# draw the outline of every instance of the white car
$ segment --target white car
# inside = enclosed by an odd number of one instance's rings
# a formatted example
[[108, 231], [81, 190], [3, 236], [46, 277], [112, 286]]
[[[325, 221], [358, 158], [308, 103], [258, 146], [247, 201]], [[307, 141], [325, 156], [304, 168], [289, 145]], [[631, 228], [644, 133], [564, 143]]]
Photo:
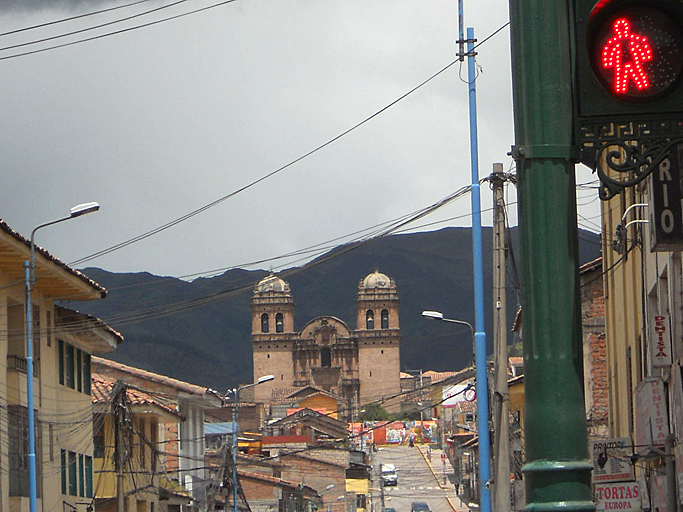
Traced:
[[397, 486], [397, 474], [395, 466], [392, 464], [383, 464], [381, 467], [381, 481], [384, 486]]

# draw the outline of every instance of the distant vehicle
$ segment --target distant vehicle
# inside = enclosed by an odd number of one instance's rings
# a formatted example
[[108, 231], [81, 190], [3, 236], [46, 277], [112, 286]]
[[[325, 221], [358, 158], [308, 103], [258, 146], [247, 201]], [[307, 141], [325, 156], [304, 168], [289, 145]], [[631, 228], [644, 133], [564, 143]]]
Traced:
[[383, 464], [381, 467], [381, 481], [384, 486], [397, 486], [397, 474], [395, 466], [392, 464]]
[[422, 501], [414, 501], [411, 505], [411, 512], [430, 512], [429, 506], [426, 502]]

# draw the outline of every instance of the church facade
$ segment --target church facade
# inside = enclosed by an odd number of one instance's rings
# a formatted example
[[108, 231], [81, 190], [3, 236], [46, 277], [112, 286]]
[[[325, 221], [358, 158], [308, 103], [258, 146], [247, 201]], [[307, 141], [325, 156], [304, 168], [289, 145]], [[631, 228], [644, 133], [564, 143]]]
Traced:
[[388, 411], [398, 409], [399, 400], [391, 400], [400, 393], [400, 355], [399, 298], [394, 280], [376, 270], [360, 281], [356, 298], [356, 325], [354, 330], [343, 321], [333, 316], [322, 316], [308, 321], [300, 331], [294, 331], [295, 302], [288, 283], [272, 274], [257, 283], [251, 301], [251, 339], [253, 351], [253, 374], [255, 379], [264, 375], [274, 375], [276, 379], [254, 387], [254, 401], [272, 405], [280, 398], [303, 387], [312, 386], [339, 397], [346, 411], [358, 411], [359, 407], [374, 402], [382, 403]]

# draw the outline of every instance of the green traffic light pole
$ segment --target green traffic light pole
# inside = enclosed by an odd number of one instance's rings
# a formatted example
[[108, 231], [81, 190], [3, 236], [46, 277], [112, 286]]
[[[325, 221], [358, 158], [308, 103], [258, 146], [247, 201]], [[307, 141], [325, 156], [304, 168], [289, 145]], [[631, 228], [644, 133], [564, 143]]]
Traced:
[[515, 137], [513, 155], [517, 163], [520, 239], [522, 262], [522, 300], [524, 320], [525, 399], [525, 441], [526, 463], [523, 468], [528, 512], [595, 511], [590, 485], [591, 466], [588, 455], [583, 383], [581, 314], [578, 279], [578, 234], [576, 216], [574, 162], [579, 159], [573, 135], [572, 68], [571, 61], [570, 0], [510, 0], [510, 7]]

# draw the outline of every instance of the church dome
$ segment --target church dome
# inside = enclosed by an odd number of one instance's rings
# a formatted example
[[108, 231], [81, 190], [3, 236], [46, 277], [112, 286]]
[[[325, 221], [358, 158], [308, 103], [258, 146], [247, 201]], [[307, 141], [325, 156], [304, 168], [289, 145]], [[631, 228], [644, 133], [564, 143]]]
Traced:
[[288, 292], [290, 291], [288, 283], [273, 274], [271, 274], [258, 282], [255, 288], [255, 292], [261, 293], [270, 292]]
[[387, 276], [376, 269], [374, 272], [365, 277], [362, 283], [363, 288], [367, 289], [376, 288], [382, 288], [389, 289], [391, 284], [391, 279]]

